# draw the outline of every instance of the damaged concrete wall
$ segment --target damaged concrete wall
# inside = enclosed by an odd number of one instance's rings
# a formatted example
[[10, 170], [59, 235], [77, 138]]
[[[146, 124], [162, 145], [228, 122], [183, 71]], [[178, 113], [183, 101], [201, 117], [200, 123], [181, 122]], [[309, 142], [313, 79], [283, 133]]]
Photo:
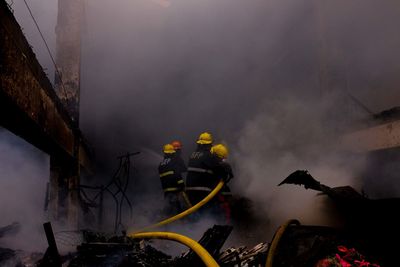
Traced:
[[[51, 166], [51, 184], [54, 185], [51, 196], [53, 211], [53, 218], [58, 219], [65, 215], [74, 222], [77, 222], [77, 212], [70, 208], [77, 205], [78, 200], [79, 170], [80, 166], [89, 167], [90, 162], [89, 157], [88, 147], [83, 143], [80, 132], [57, 96], [19, 26], [6, 4], [3, 0], [0, 4], [0, 111], [0, 125], [4, 127], [50, 155], [52, 163], [58, 162], [57, 166]], [[68, 214], [58, 213], [58, 207], [67, 205]], [[68, 192], [65, 197], [59, 197], [64, 195], [64, 191]], [[64, 198], [62, 206], [60, 200]]]

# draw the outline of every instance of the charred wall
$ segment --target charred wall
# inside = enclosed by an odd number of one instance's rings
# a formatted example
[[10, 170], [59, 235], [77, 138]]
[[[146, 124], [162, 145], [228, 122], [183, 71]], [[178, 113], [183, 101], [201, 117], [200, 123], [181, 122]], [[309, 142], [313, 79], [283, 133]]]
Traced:
[[75, 208], [78, 204], [78, 191], [80, 171], [80, 165], [90, 170], [89, 148], [82, 140], [80, 131], [75, 124], [57, 96], [50, 82], [46, 76], [15, 18], [5, 2], [1, 0], [0, 5], [0, 125], [29, 142], [51, 156], [51, 183], [50, 197], [55, 220], [61, 217], [73, 218], [73, 223], [77, 221], [77, 213]]

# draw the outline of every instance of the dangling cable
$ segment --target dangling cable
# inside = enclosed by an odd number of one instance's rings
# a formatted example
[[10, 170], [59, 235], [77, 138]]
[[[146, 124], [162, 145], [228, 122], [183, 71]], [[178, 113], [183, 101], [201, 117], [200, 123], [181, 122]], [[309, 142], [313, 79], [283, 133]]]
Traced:
[[56, 74], [60, 80], [60, 82], [67, 104], [69, 105], [68, 101], [68, 96], [62, 80], [62, 77], [59, 71], [53, 56], [41, 30], [26, 0], [23, 0], [37, 29], [44, 43], [48, 53], [54, 66]]

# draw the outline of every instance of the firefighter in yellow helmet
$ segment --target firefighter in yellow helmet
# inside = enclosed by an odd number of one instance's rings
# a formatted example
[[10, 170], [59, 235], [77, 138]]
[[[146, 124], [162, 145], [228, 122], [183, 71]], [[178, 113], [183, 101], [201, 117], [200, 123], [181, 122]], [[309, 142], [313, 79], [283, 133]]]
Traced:
[[208, 195], [218, 182], [213, 175], [213, 170], [218, 164], [217, 160], [213, 158], [210, 151], [212, 146], [213, 139], [211, 134], [207, 132], [202, 132], [199, 136], [196, 142], [197, 146], [196, 150], [191, 154], [188, 163], [188, 170], [186, 178], [186, 192], [192, 205], [194, 205], [200, 201], [206, 196]]
[[[213, 141], [212, 134], [205, 132], [200, 134], [196, 143], [198, 144], [197, 149], [190, 156], [188, 164], [188, 171], [186, 179], [186, 192], [190, 201], [193, 205], [205, 198], [216, 186], [221, 179], [227, 180], [228, 176], [225, 173], [225, 165], [222, 160], [216, 154], [212, 154], [211, 151]], [[214, 199], [208, 203], [206, 207], [200, 212], [209, 211], [215, 214], [216, 206], [219, 206], [218, 202]]]
[[166, 215], [173, 215], [177, 214], [183, 210], [183, 208], [180, 195], [183, 191], [185, 186], [182, 174], [185, 170], [185, 166], [183, 166], [176, 154], [176, 152], [172, 144], [167, 144], [163, 146], [164, 159], [159, 165], [158, 170], [162, 188], [164, 192], [164, 196], [167, 202], [165, 211]]
[[196, 143], [202, 145], [211, 145], [213, 143], [213, 139], [211, 134], [207, 132], [204, 132], [200, 134]]
[[233, 174], [232, 169], [230, 165], [226, 160], [228, 156], [229, 152], [227, 146], [222, 144], [218, 144], [211, 147], [211, 154], [216, 156], [220, 161], [220, 168], [217, 169], [215, 175], [220, 179], [224, 179], [225, 183], [219, 194], [216, 196], [219, 206], [219, 210], [217, 207], [217, 213], [224, 215], [224, 224], [231, 224], [231, 212], [232, 194], [230, 189], [227, 183], [233, 178]]
[[226, 160], [229, 152], [227, 147], [225, 145], [221, 144], [218, 144], [211, 147], [211, 153], [214, 154], [220, 158], [220, 159], [225, 160]]

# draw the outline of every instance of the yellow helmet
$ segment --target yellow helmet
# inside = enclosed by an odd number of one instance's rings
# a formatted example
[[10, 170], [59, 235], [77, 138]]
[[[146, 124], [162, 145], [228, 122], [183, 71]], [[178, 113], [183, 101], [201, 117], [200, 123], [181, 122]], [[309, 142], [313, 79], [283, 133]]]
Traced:
[[164, 145], [163, 150], [163, 152], [167, 154], [171, 154], [176, 152], [174, 149], [173, 145], [169, 144], [165, 144], [167, 145]]
[[227, 147], [225, 145], [221, 144], [217, 144], [217, 145], [212, 146], [211, 151], [212, 154], [216, 154], [219, 158], [226, 159], [228, 155], [229, 152]]
[[211, 144], [213, 141], [212, 136], [211, 134], [207, 132], [203, 132], [199, 137], [197, 141], [197, 144]]

